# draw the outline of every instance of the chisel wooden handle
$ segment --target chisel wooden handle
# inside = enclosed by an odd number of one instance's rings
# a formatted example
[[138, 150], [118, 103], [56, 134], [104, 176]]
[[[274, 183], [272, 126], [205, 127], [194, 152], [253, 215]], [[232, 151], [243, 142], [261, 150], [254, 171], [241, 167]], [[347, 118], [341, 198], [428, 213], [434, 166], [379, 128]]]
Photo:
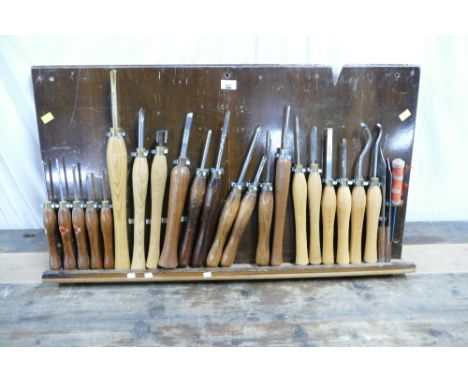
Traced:
[[85, 214], [86, 225], [88, 233], [90, 243], [91, 261], [91, 269], [103, 269], [103, 263], [101, 247], [101, 243], [99, 221], [97, 210], [93, 207], [92, 202], [88, 202]]
[[182, 215], [189, 184], [190, 180], [190, 172], [188, 167], [184, 164], [178, 164], [172, 169], [170, 179], [168, 213], [167, 224], [164, 243], [158, 265], [163, 268], [176, 268], [178, 260], [177, 257], [178, 244]]
[[49, 265], [51, 270], [57, 270], [61, 269], [62, 265], [62, 261], [58, 251], [56, 231], [57, 223], [57, 219], [56, 214], [53, 208], [45, 206], [43, 214], [43, 222], [45, 230], [47, 237], [49, 248]]
[[334, 264], [334, 224], [336, 212], [336, 194], [333, 185], [327, 185], [323, 188], [322, 203], [322, 214], [323, 236], [323, 247], [322, 260], [323, 264]]
[[[368, 189], [367, 193], [366, 212], [366, 236], [364, 254], [364, 262], [377, 262], [377, 232], [382, 202], [382, 194], [379, 185], [371, 184]], [[370, 180], [375, 183], [374, 177]]]
[[349, 227], [351, 210], [352, 198], [350, 190], [347, 184], [343, 184], [338, 188], [337, 195], [337, 226], [338, 232], [336, 264], [349, 264], [350, 260], [349, 249]]
[[132, 173], [132, 181], [134, 205], [134, 227], [133, 250], [131, 269], [134, 270], [138, 270], [145, 269], [145, 217], [146, 201], [148, 181], [148, 174], [149, 172], [147, 160], [145, 156], [136, 155], [134, 162]]
[[160, 254], [161, 226], [162, 210], [167, 178], [167, 157], [162, 154], [158, 154], [153, 157], [151, 172], [151, 220], [150, 241], [147, 260], [146, 267], [150, 269], [156, 269]]
[[189, 202], [188, 219], [182, 243], [179, 255], [178, 265], [181, 267], [185, 267], [189, 265], [192, 255], [192, 251], [196, 235], [200, 212], [202, 207], [206, 188], [206, 173], [201, 173], [196, 175], [192, 183], [190, 193]]
[[309, 260], [310, 264], [317, 265], [322, 263], [321, 247], [320, 240], [320, 211], [322, 192], [322, 184], [320, 175], [318, 171], [318, 164], [312, 164], [312, 170], [309, 175], [307, 184], [308, 190], [309, 214], [309, 227], [310, 231], [309, 238]]
[[350, 252], [350, 264], [357, 264], [362, 262], [362, 238], [363, 224], [366, 206], [366, 194], [363, 185], [354, 185], [352, 192], [351, 217], [351, 229]]
[[104, 246], [104, 269], [113, 269], [115, 264], [114, 263], [114, 252], [113, 229], [113, 223], [112, 212], [108, 204], [110, 203], [107, 201], [103, 201], [102, 206], [100, 213], [101, 230]]
[[78, 269], [90, 269], [90, 260], [88, 250], [88, 246], [87, 241], [88, 241], [86, 228], [85, 221], [85, 214], [83, 210], [80, 206], [75, 206], [72, 210], [72, 220], [77, 246], [77, 257]]
[[270, 235], [273, 216], [274, 200], [271, 184], [264, 184], [259, 198], [258, 211], [258, 228], [259, 226], [258, 239], [256, 253], [256, 265], [268, 265], [270, 262]]
[[306, 219], [307, 201], [307, 182], [303, 172], [296, 172], [293, 177], [292, 186], [292, 194], [294, 207], [295, 223], [295, 242], [296, 250], [295, 263], [298, 265], [307, 265], [309, 262], [307, 246], [307, 229], [306, 225], [307, 223]]
[[223, 208], [219, 222], [214, 240], [209, 251], [206, 263], [207, 267], [217, 267], [221, 259], [225, 243], [238, 212], [240, 204], [242, 191], [235, 186], [231, 191], [227, 199]]
[[386, 254], [387, 249], [386, 234], [386, 230], [384, 225], [379, 225], [378, 229], [377, 238], [377, 254], [378, 262], [385, 262], [387, 257], [387, 252]]
[[277, 160], [275, 176], [275, 205], [273, 239], [271, 261], [271, 265], [281, 265], [283, 262], [283, 253], [284, 231], [288, 198], [290, 182], [291, 164], [291, 160], [287, 158], [280, 158]]
[[236, 256], [239, 244], [243, 234], [249, 222], [255, 207], [257, 195], [257, 189], [249, 189], [242, 198], [232, 231], [227, 244], [222, 254], [221, 265], [224, 267], [228, 267], [232, 265]]
[[[66, 206], [61, 206], [58, 211], [58, 221], [60, 233], [61, 235], [64, 254], [63, 262], [63, 266], [65, 270], [72, 270], [76, 269], [76, 260], [73, 247], [72, 238], [72, 227], [71, 214]], [[59, 203], [62, 204], [62, 202]]]

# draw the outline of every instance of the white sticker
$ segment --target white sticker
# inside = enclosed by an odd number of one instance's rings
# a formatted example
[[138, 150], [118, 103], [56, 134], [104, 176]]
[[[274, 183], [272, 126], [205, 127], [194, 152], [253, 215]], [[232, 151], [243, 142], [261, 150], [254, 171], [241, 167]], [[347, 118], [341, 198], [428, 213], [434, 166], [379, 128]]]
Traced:
[[40, 117], [43, 123], [46, 124], [53, 120], [54, 118], [53, 114], [50, 112], [47, 113]]
[[212, 276], [212, 272], [203, 272], [203, 277], [206, 278], [211, 278]]
[[128, 272], [130, 273], [127, 273], [127, 278], [130, 279], [135, 279], [136, 277], [136, 273], [132, 272]]
[[237, 81], [235, 80], [221, 80], [221, 89], [224, 90], [236, 90], [237, 88]]
[[151, 272], [148, 272], [144, 273], [144, 278], [153, 278], [153, 273]]
[[399, 118], [402, 122], [404, 121], [411, 116], [411, 112], [407, 109], [406, 110], [402, 112], [399, 116]]

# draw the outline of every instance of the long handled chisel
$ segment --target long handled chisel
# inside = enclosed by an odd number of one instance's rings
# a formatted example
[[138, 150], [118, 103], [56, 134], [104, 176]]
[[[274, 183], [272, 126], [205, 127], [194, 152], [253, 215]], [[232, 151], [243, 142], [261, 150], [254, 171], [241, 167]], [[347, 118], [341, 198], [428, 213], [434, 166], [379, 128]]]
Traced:
[[352, 199], [351, 192], [348, 185], [347, 172], [347, 141], [344, 137], [341, 142], [340, 153], [340, 164], [339, 185], [337, 193], [337, 226], [338, 231], [337, 250], [337, 255], [336, 260], [337, 264], [349, 264], [350, 260], [349, 251], [349, 228], [351, 209]]
[[104, 269], [113, 269], [115, 264], [114, 263], [114, 250], [113, 227], [113, 220], [110, 202], [109, 198], [108, 185], [108, 177], [106, 169], [102, 169], [102, 187], [103, 199], [101, 203], [100, 220], [101, 226], [101, 230], [104, 246]]
[[101, 247], [100, 226], [98, 213], [96, 209], [96, 202], [95, 179], [94, 173], [89, 173], [87, 177], [88, 195], [88, 200], [86, 204], [85, 220], [90, 244], [90, 249], [91, 269], [103, 269], [103, 263]]
[[88, 240], [85, 219], [85, 213], [83, 209], [82, 186], [80, 181], [81, 177], [80, 175], [76, 176], [76, 172], [79, 171], [79, 167], [75, 163], [72, 167], [73, 182], [74, 188], [74, 197], [72, 213], [72, 220], [77, 246], [77, 257], [78, 269], [90, 269], [90, 259], [88, 249]]
[[307, 182], [309, 211], [309, 227], [310, 231], [309, 236], [309, 263], [315, 265], [321, 264], [322, 260], [320, 238], [320, 214], [322, 190], [322, 181], [319, 171], [318, 156], [318, 131], [317, 127], [312, 127], [310, 135], [310, 171]]
[[389, 200], [387, 197], [387, 166], [386, 161], [383, 154], [382, 148], [380, 146], [379, 151], [378, 171], [379, 179], [382, 184], [382, 203], [379, 222], [377, 242], [378, 258], [378, 262], [387, 262], [387, 256], [388, 246], [386, 238], [387, 238], [387, 221], [388, 217], [387, 212], [387, 201]]

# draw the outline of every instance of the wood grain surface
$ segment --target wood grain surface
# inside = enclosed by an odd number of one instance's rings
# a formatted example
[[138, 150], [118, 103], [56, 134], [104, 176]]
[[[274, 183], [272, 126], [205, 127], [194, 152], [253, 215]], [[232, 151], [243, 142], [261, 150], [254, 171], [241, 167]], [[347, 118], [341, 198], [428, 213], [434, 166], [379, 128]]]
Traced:
[[62, 240], [63, 250], [63, 265], [64, 269], [69, 270], [76, 269], [76, 260], [75, 253], [73, 245], [73, 239], [72, 230], [73, 230], [71, 218], [71, 214], [68, 208], [59, 208], [58, 213], [58, 223], [61, 236]]
[[337, 191], [337, 249], [336, 264], [350, 264], [349, 245], [349, 239], [350, 219], [352, 200], [351, 191], [347, 185], [341, 185]]
[[45, 208], [43, 214], [43, 222], [48, 243], [49, 255], [49, 265], [50, 269], [55, 270], [59, 270], [62, 266], [62, 260], [60, 255], [58, 251], [57, 222], [57, 218], [55, 210], [51, 208]]
[[307, 245], [307, 182], [304, 173], [298, 172], [293, 175], [292, 188], [292, 194], [294, 207], [295, 221], [295, 245], [296, 249], [295, 262], [298, 265], [306, 265], [309, 263], [309, 259]]
[[362, 241], [363, 227], [366, 205], [366, 195], [364, 187], [359, 185], [353, 186], [352, 195], [351, 222], [350, 256], [350, 263], [357, 264], [362, 262]]
[[364, 254], [364, 262], [377, 262], [377, 233], [380, 214], [381, 207], [382, 203], [382, 195], [381, 190], [379, 186], [370, 186], [367, 191], [366, 212], [366, 234]]
[[100, 213], [101, 231], [103, 240], [104, 248], [104, 270], [114, 269], [115, 264], [114, 257], [113, 221], [111, 208], [102, 206]]
[[334, 253], [334, 227], [336, 212], [336, 195], [334, 187], [328, 185], [323, 188], [322, 201], [321, 207], [322, 207], [323, 240], [322, 264], [332, 264], [335, 262]]
[[102, 269], [103, 267], [102, 245], [100, 225], [98, 211], [94, 208], [86, 208], [85, 217], [86, 215], [86, 224], [90, 245], [90, 255], [91, 269]]
[[271, 228], [273, 219], [274, 201], [273, 191], [262, 188], [259, 198], [258, 209], [258, 239], [256, 251], [256, 265], [268, 265], [270, 262], [270, 252], [271, 232]]
[[78, 269], [90, 269], [90, 259], [88, 249], [88, 240], [86, 227], [85, 220], [85, 213], [82, 208], [78, 208], [74, 207], [72, 210], [72, 221], [77, 247], [77, 261]]
[[317, 170], [309, 174], [307, 185], [308, 189], [309, 224], [309, 263], [315, 265], [321, 264], [322, 260], [320, 238], [320, 216], [321, 206], [322, 184], [320, 175]]

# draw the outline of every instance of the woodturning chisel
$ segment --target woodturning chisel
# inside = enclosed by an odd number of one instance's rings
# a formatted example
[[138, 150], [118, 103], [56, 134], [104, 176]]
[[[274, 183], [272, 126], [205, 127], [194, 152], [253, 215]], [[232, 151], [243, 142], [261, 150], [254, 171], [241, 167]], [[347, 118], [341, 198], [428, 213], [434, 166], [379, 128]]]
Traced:
[[318, 131], [317, 127], [312, 127], [310, 135], [310, 171], [307, 182], [309, 210], [309, 227], [310, 231], [309, 238], [309, 260], [310, 264], [317, 265], [322, 263], [321, 247], [320, 240], [320, 214], [322, 190], [322, 180], [319, 172], [318, 153]]
[[337, 192], [337, 234], [338, 238], [337, 243], [337, 249], [336, 264], [349, 264], [350, 260], [349, 251], [349, 228], [352, 199], [351, 192], [348, 185], [347, 170], [347, 141], [344, 137], [341, 142], [340, 153], [340, 163], [339, 186]]
[[322, 260], [323, 264], [334, 264], [334, 226], [336, 211], [336, 196], [333, 177], [333, 128], [327, 128], [326, 149], [326, 163], [324, 185], [321, 204], [322, 210], [323, 242], [323, 247]]
[[169, 198], [167, 224], [162, 252], [157, 265], [163, 268], [173, 268], [177, 267], [178, 260], [177, 255], [179, 236], [181, 223], [181, 219], [189, 185], [190, 179], [189, 161], [187, 157], [187, 150], [189, 139], [191, 124], [192, 126], [193, 113], [189, 112], [186, 117], [181, 147], [180, 154], [176, 166], [172, 168], [170, 178]]
[[224, 149], [229, 127], [230, 117], [230, 113], [228, 110], [225, 114], [216, 163], [216, 167], [211, 169], [211, 176], [207, 186], [203, 206], [196, 243], [194, 248], [191, 262], [191, 266], [196, 267], [200, 267], [204, 265], [211, 245], [213, 241], [222, 200], [222, 173], [223, 175], [222, 161]]
[[270, 262], [270, 246], [271, 228], [273, 217], [274, 200], [273, 193], [273, 187], [271, 181], [271, 162], [271, 139], [270, 132], [266, 132], [266, 143], [265, 154], [267, 157], [264, 181], [261, 185], [261, 189], [258, 206], [258, 239], [256, 251], [256, 265], [268, 265]]
[[193, 179], [190, 191], [187, 223], [179, 255], [178, 266], [185, 267], [189, 265], [192, 255], [192, 250], [196, 236], [200, 213], [202, 207], [206, 189], [206, 182], [208, 171], [205, 167], [210, 144], [212, 131], [210, 129], [207, 134], [206, 140], [201, 162], [200, 167], [196, 169], [194, 179]]
[[109, 181], [113, 206], [115, 249], [115, 269], [126, 269], [130, 268], [130, 260], [128, 244], [127, 225], [127, 213], [126, 209], [127, 197], [127, 169], [128, 163], [127, 150], [123, 136], [123, 132], [119, 124], [118, 108], [116, 74], [116, 70], [111, 70], [110, 74], [112, 117], [112, 126], [109, 133], [109, 138], [107, 146], [107, 167], [109, 175]]
[[237, 182], [233, 183], [230, 193], [224, 205], [219, 222], [214, 240], [209, 251], [206, 263], [207, 267], [217, 267], [221, 259], [225, 243], [237, 215], [239, 208], [244, 185], [243, 181], [249, 165], [252, 156], [255, 143], [262, 127], [258, 126], [252, 139]]
[[99, 217], [96, 208], [96, 203], [95, 180], [94, 173], [89, 173], [87, 176], [88, 198], [86, 205], [85, 219], [90, 245], [90, 249], [91, 269], [102, 269], [103, 265], [99, 222]]
[[282, 133], [282, 145], [279, 150], [278, 157], [276, 164], [275, 183], [274, 222], [273, 239], [271, 261], [271, 265], [281, 265], [283, 262], [283, 252], [284, 230], [290, 183], [291, 167], [292, 166], [290, 153], [289, 152], [288, 136], [290, 113], [290, 106], [288, 105], [286, 110]]
[[77, 257], [78, 269], [90, 269], [90, 259], [88, 249], [88, 240], [85, 219], [85, 213], [83, 209], [83, 198], [81, 181], [81, 176], [77, 177], [76, 172], [80, 169], [75, 163], [72, 167], [73, 182], [74, 190], [74, 197], [72, 213], [72, 221], [77, 247]]
[[379, 220], [382, 203], [382, 193], [380, 187], [380, 183], [377, 174], [380, 142], [382, 134], [382, 125], [378, 123], [376, 125], [379, 131], [374, 148], [373, 157], [373, 169], [372, 176], [370, 179], [370, 184], [367, 191], [366, 204], [366, 234], [364, 254], [364, 261], [368, 263], [371, 262], [377, 262], [378, 257], [377, 254], [377, 237]]
[[166, 146], [168, 133], [167, 130], [160, 130], [156, 132], [156, 143], [155, 154], [152, 161], [151, 170], [151, 219], [150, 240], [146, 267], [150, 269], [156, 269], [160, 254], [161, 227], [162, 211], [167, 179], [168, 168], [167, 161], [167, 148]]
[[386, 209], [387, 207], [386, 200], [387, 202], [386, 194], [387, 196], [387, 170], [386, 161], [383, 154], [382, 148], [380, 146], [379, 150], [378, 169], [378, 174], [379, 180], [382, 185], [382, 202], [379, 221], [377, 239], [377, 262], [385, 262], [387, 257], [386, 227], [387, 219]]
[[138, 270], [145, 269], [145, 219], [146, 201], [149, 171], [148, 164], [146, 156], [147, 152], [144, 146], [144, 111], [141, 107], [138, 113], [138, 142], [135, 159], [133, 164], [132, 175], [132, 183], [134, 206], [134, 225], [133, 248], [131, 267], [132, 270]]
[[371, 134], [367, 125], [361, 122], [360, 127], [364, 132], [366, 136], [366, 144], [359, 156], [357, 164], [352, 194], [351, 213], [351, 228], [350, 251], [350, 263], [355, 264], [361, 263], [362, 259], [362, 236], [363, 226], [366, 204], [366, 195], [364, 187], [364, 180], [362, 170], [362, 166], [366, 155], [370, 148], [372, 140]]
[[255, 207], [257, 198], [259, 180], [267, 159], [267, 155], [264, 155], [261, 160], [254, 178], [253, 182], [248, 185], [248, 189], [242, 199], [231, 234], [222, 255], [221, 264], [224, 267], [228, 267], [232, 265], [237, 254], [239, 244], [243, 234], [249, 222]]
[[307, 246], [307, 222], [306, 218], [307, 202], [307, 182], [305, 176], [305, 170], [301, 162], [299, 138], [299, 117], [296, 115], [295, 122], [294, 139], [295, 145], [295, 165], [293, 169], [294, 173], [292, 184], [292, 192], [295, 220], [295, 244], [296, 250], [295, 261], [296, 265], [307, 265], [309, 262]]
[[101, 230], [104, 246], [104, 269], [114, 269], [114, 250], [113, 227], [113, 220], [110, 202], [109, 198], [108, 185], [108, 177], [106, 169], [102, 169], [102, 187], [103, 199], [101, 203], [100, 220], [101, 226]]

